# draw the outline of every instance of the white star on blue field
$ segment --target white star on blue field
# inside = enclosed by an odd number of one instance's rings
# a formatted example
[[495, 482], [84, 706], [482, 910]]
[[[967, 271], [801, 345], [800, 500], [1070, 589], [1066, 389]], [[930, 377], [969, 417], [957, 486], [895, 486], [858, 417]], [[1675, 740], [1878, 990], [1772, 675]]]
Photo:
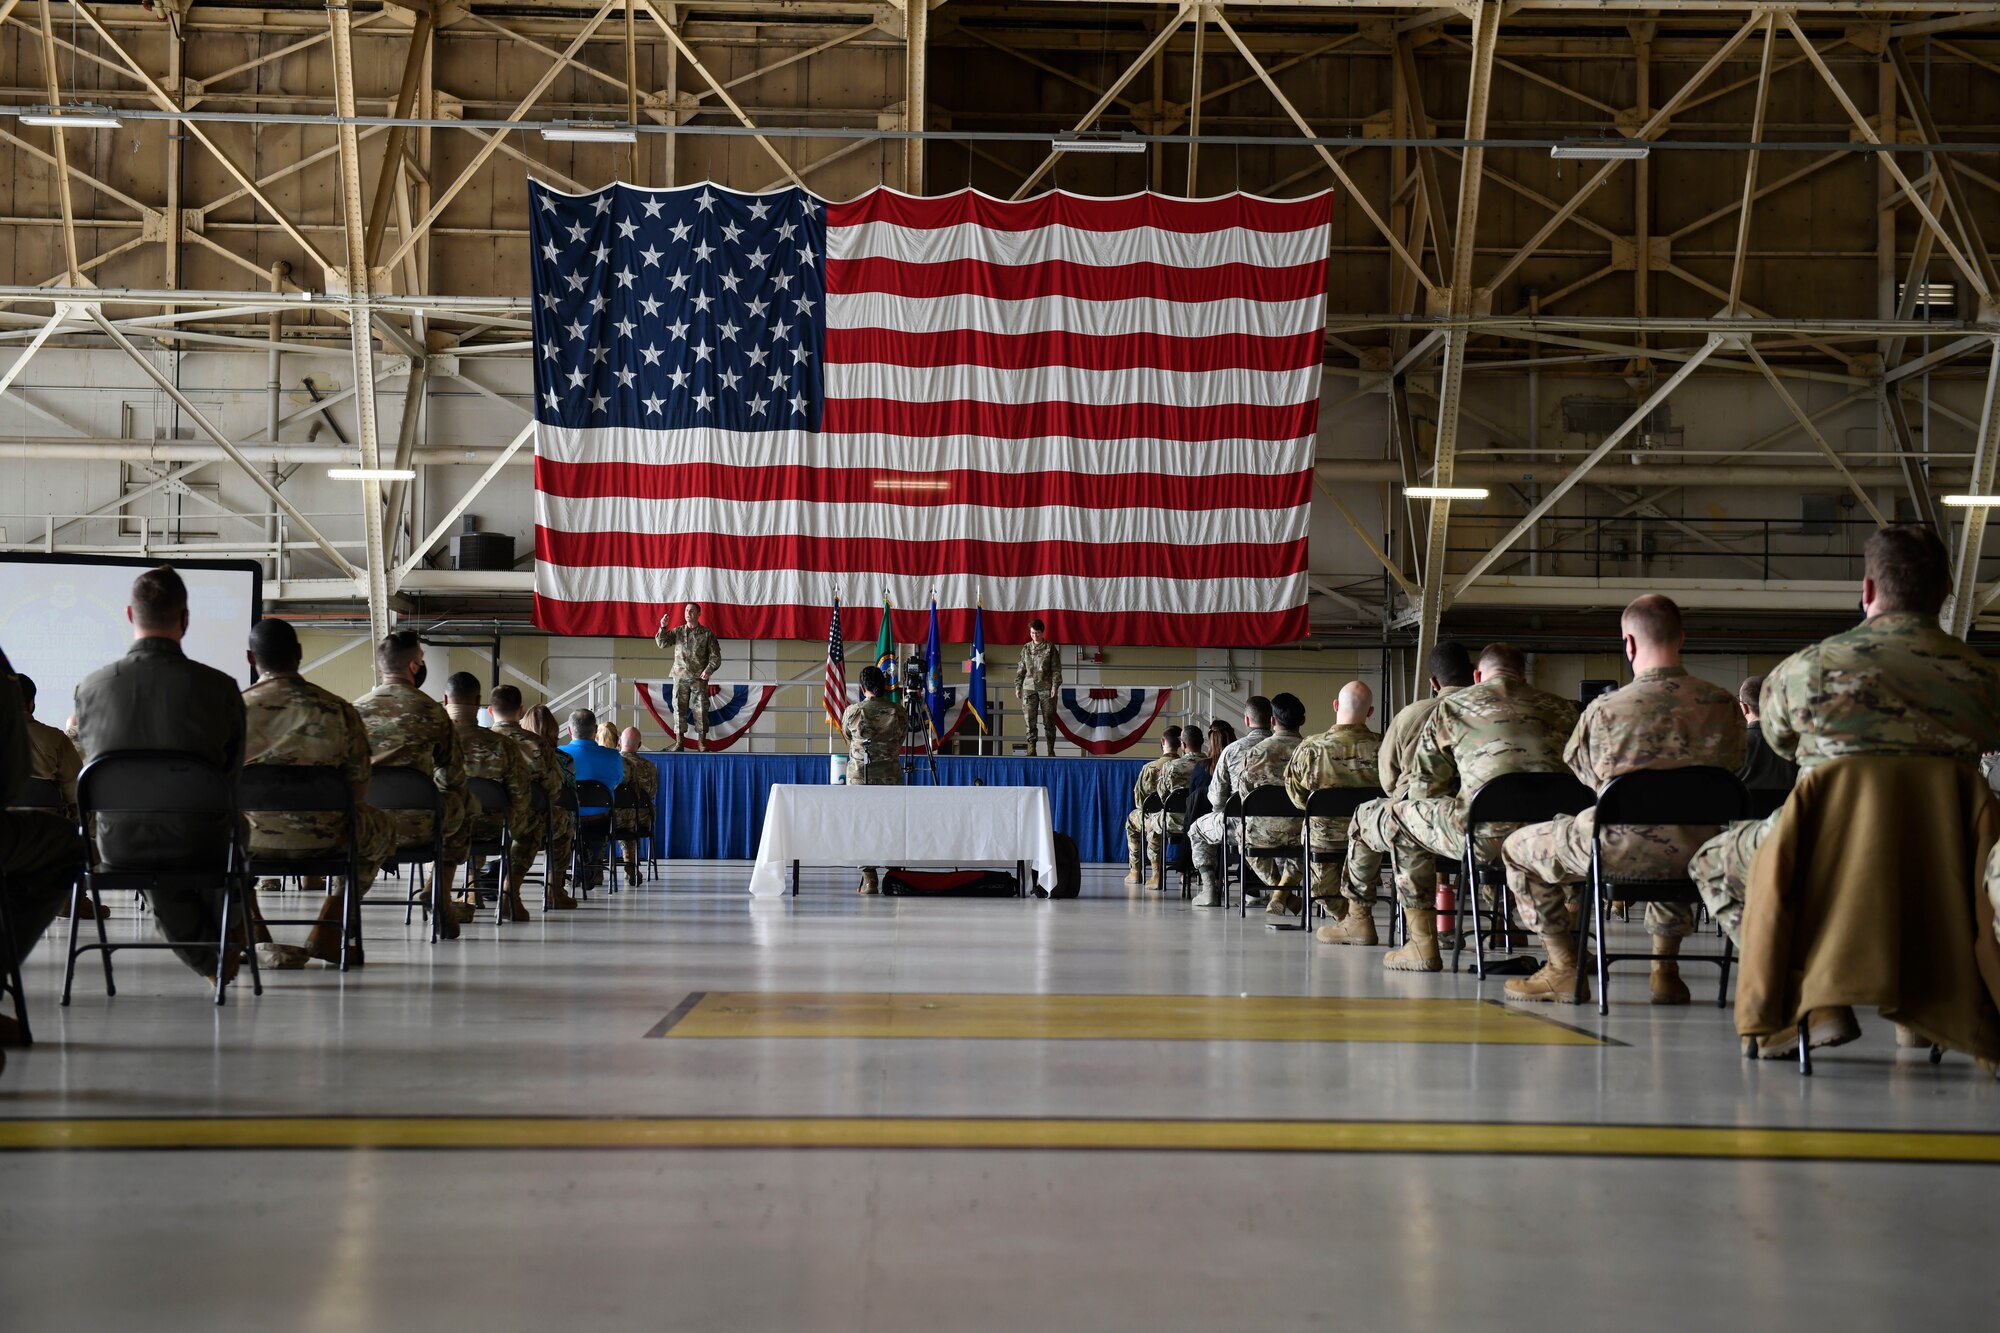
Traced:
[[667, 191], [614, 185], [589, 195], [570, 196], [531, 182], [536, 419], [546, 425], [573, 428], [817, 430], [820, 421], [824, 324], [824, 204], [801, 189], [752, 196], [705, 185]]

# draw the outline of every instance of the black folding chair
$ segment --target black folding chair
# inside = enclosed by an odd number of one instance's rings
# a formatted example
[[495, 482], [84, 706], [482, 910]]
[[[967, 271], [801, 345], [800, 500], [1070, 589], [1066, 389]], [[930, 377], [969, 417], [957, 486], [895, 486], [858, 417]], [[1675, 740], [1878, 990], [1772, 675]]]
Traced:
[[[614, 800], [612, 790], [601, 781], [586, 779], [576, 783], [576, 801], [579, 808], [574, 845], [575, 870], [573, 876], [582, 897], [586, 898], [596, 874], [606, 868], [610, 859], [610, 848], [615, 836], [613, 813]], [[606, 813], [592, 816], [582, 816], [579, 809], [588, 807], [602, 808]]]
[[1329, 848], [1315, 849], [1312, 844], [1311, 821], [1315, 818], [1351, 819], [1355, 811], [1365, 802], [1383, 797], [1382, 789], [1372, 787], [1332, 787], [1315, 790], [1308, 795], [1302, 847], [1302, 903], [1298, 922], [1279, 920], [1267, 923], [1273, 930], [1306, 932], [1310, 930], [1314, 900], [1312, 894], [1312, 868], [1316, 865], [1344, 867], [1347, 845], [1344, 840]]
[[[248, 813], [339, 813], [345, 830], [342, 846], [322, 853], [299, 855], [247, 855], [247, 877], [340, 876], [341, 932], [339, 971], [348, 971], [348, 949], [359, 937], [358, 887], [360, 871], [357, 822], [351, 787], [338, 771], [331, 768], [293, 765], [251, 764], [242, 769], [237, 788], [240, 808]], [[319, 918], [264, 918], [265, 925], [318, 925]]]
[[[1475, 793], [1467, 811], [1464, 849], [1460, 871], [1460, 886], [1454, 914], [1453, 971], [1458, 970], [1466, 935], [1466, 923], [1470, 920], [1474, 954], [1473, 976], [1486, 976], [1481, 918], [1488, 917], [1502, 950], [1510, 953], [1516, 929], [1503, 866], [1498, 862], [1476, 865], [1476, 832], [1481, 826], [1494, 823], [1531, 824], [1549, 821], [1559, 814], [1575, 815], [1593, 804], [1593, 792], [1568, 772], [1504, 774], [1489, 781]], [[1479, 899], [1481, 887], [1490, 888], [1494, 905], [1482, 909]]]
[[659, 875], [660, 848], [657, 833], [657, 806], [651, 802], [643, 802], [640, 806], [639, 835], [644, 844], [645, 853], [643, 859], [646, 863], [648, 875], [654, 877]]
[[468, 844], [467, 890], [476, 895], [478, 891], [473, 884], [473, 866], [486, 859], [493, 858], [499, 861], [498, 891], [496, 895], [496, 925], [504, 924], [507, 917], [505, 893], [511, 870], [511, 848], [510, 801], [504, 784], [495, 778], [471, 777], [467, 781], [468, 792], [482, 814], [499, 817], [501, 827], [497, 836], [485, 838], [471, 837]]
[[1211, 812], [1213, 808], [1209, 800], [1207, 782], [1196, 783], [1189, 791], [1180, 843], [1185, 844], [1187, 857], [1183, 882], [1183, 899], [1192, 899], [1195, 870], [1192, 859], [1191, 833], [1196, 821]]
[[434, 884], [443, 853], [443, 799], [429, 770], [392, 766], [373, 769], [368, 796], [369, 804], [394, 816], [402, 812], [422, 812], [431, 815], [431, 834], [430, 838], [396, 846], [393, 863], [397, 868], [411, 862], [415, 873], [405, 899], [405, 925], [409, 924], [414, 909], [421, 908], [428, 913], [431, 925], [430, 938], [434, 944], [440, 937], [440, 914], [451, 909], [442, 901], [425, 904], [426, 884]]
[[[1696, 885], [1685, 874], [1668, 879], [1644, 879], [1619, 875], [1602, 865], [1602, 841], [1606, 828], [1637, 825], [1677, 825], [1722, 826], [1747, 817], [1751, 798], [1733, 772], [1709, 765], [1639, 771], [1611, 780], [1596, 797], [1589, 882], [1598, 1013], [1609, 1012], [1605, 991], [1609, 966], [1615, 962], [1664, 959], [1667, 954], [1605, 952], [1605, 914], [1608, 901], [1702, 904]], [[1716, 963], [1721, 971], [1716, 1006], [1725, 1008], [1734, 950], [1725, 935], [1720, 955], [1695, 955], [1691, 960]], [[1580, 913], [1575, 927], [1579, 950], [1584, 946], [1585, 925]]]
[[[1247, 842], [1247, 820], [1256, 817], [1281, 817], [1303, 819], [1303, 813], [1280, 784], [1267, 784], [1252, 790], [1241, 798], [1237, 813], [1240, 841], [1238, 851], [1242, 859], [1245, 890], [1256, 873], [1250, 862], [1253, 855], [1260, 859], [1302, 859], [1304, 855], [1303, 832], [1300, 842], [1281, 846], [1251, 848]], [[1239, 897], [1239, 918], [1247, 917], [1247, 893]], [[1274, 886], [1266, 886], [1275, 892], [1285, 891]]]
[[[176, 751], [130, 750], [102, 754], [87, 764], [78, 778], [78, 801], [86, 827], [94, 817], [179, 816], [194, 819], [207, 816], [218, 825], [219, 840], [210, 846], [189, 845], [178, 858], [153, 866], [93, 868], [89, 863], [71, 893], [70, 933], [61, 1004], [69, 1005], [77, 959], [83, 952], [100, 952], [108, 995], [116, 996], [110, 953], [119, 949], [161, 950], [179, 947], [168, 942], [109, 942], [101, 909], [96, 917], [97, 943], [82, 943], [78, 932], [80, 895], [87, 892], [101, 904], [101, 891], [122, 889], [151, 895], [195, 892], [219, 886], [221, 894], [214, 1004], [225, 1004], [230, 950], [241, 947], [248, 955], [254, 994], [262, 993], [248, 913], [242, 905], [247, 876], [237, 793], [225, 769], [199, 757]], [[231, 913], [235, 913], [241, 941], [230, 939]]]
[[1163, 865], [1161, 869], [1162, 891], [1167, 865], [1178, 866], [1182, 881], [1182, 896], [1184, 900], [1192, 897], [1192, 873], [1191, 844], [1187, 835], [1185, 814], [1182, 829], [1176, 832], [1167, 825], [1168, 816], [1177, 811], [1184, 812], [1188, 804], [1188, 789], [1183, 787], [1172, 789], [1158, 799], [1161, 819], [1161, 839]]
[[12, 810], [64, 813], [66, 806], [59, 788], [55, 780], [44, 778], [30, 778], [23, 781], [20, 788], [8, 802], [6, 808]]

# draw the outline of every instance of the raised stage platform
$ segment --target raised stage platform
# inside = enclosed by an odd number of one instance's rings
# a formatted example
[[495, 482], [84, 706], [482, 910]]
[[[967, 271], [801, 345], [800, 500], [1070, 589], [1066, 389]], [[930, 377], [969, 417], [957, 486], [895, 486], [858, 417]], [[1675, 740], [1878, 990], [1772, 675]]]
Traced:
[[[754, 860], [770, 786], [782, 783], [827, 783], [831, 768], [825, 753], [768, 755], [742, 754], [647, 753], [660, 772], [658, 826], [665, 838], [664, 855], [675, 860]], [[1108, 759], [940, 756], [936, 762], [939, 785], [1040, 786], [1047, 790], [1055, 830], [1075, 839], [1083, 862], [1123, 862], [1127, 854], [1122, 827], [1134, 780], [1147, 758]], [[926, 765], [919, 760], [915, 781], [921, 785], [931, 781]]]

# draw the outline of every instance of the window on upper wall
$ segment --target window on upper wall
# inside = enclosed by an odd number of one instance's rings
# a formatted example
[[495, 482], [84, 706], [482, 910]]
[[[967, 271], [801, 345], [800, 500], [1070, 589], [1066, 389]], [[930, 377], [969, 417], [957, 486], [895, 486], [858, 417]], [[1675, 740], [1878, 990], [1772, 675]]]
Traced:
[[[1918, 285], [1911, 318], [1923, 320], [1958, 319], [1957, 288], [1955, 282], [1926, 280]], [[1897, 286], [1897, 300], [1899, 310], [1906, 298], [1908, 284], [1900, 281]]]

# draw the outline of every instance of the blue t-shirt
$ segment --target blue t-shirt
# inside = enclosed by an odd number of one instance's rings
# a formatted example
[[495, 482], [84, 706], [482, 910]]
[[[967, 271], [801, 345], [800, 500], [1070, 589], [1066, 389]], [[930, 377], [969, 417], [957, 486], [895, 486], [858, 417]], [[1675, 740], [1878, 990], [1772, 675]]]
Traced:
[[[576, 779], [579, 783], [592, 780], [602, 782], [608, 790], [615, 791], [624, 779], [624, 766], [618, 751], [598, 744], [594, 739], [578, 739], [561, 746], [561, 750], [572, 757]], [[608, 806], [579, 805], [579, 815], [593, 817], [608, 813]]]

